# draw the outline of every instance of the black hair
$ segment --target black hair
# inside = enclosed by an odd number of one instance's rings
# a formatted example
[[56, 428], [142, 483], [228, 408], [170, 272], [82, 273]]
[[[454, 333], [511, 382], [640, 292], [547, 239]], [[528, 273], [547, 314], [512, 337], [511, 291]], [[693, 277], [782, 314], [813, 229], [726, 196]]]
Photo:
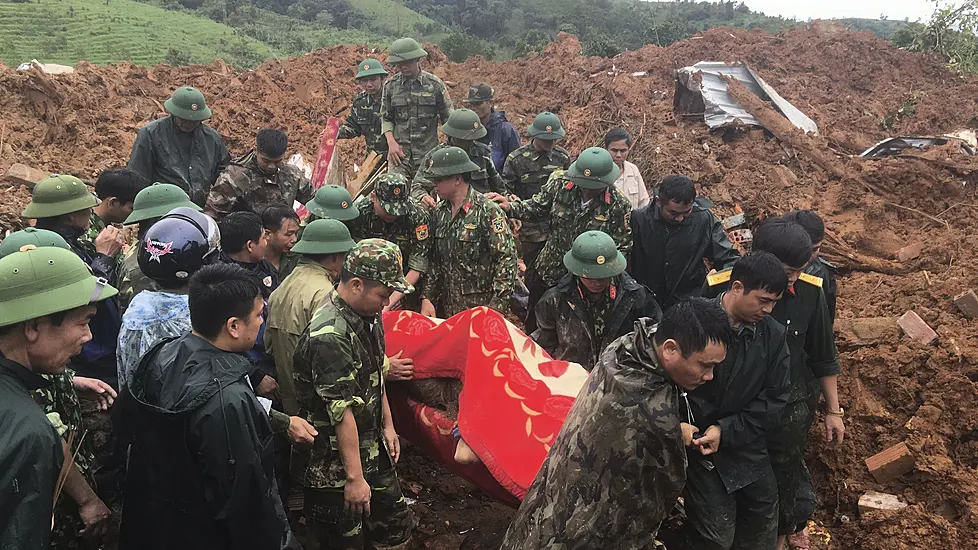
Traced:
[[257, 214], [247, 211], [230, 213], [218, 222], [221, 238], [221, 244], [223, 251], [227, 254], [234, 254], [244, 250], [248, 242], [257, 241], [261, 238], [264, 230], [262, 220]]
[[256, 141], [258, 152], [272, 158], [278, 158], [285, 154], [288, 147], [288, 137], [281, 131], [276, 129], [266, 128], [258, 132]]
[[292, 207], [284, 205], [271, 205], [262, 210], [261, 217], [263, 227], [274, 232], [280, 230], [286, 219], [291, 219], [298, 224], [300, 220], [298, 215]]
[[823, 220], [813, 210], [795, 210], [785, 215], [783, 219], [800, 225], [809, 235], [813, 243], [821, 242], [825, 236], [825, 226]]
[[807, 232], [799, 224], [780, 218], [773, 218], [762, 222], [753, 230], [753, 237], [752, 250], [769, 252], [775, 256], [784, 264], [793, 268], [802, 268], [810, 261], [812, 253], [812, 242]]
[[94, 186], [96, 194], [102, 201], [114, 196], [120, 203], [132, 203], [139, 192], [150, 185], [150, 181], [142, 175], [132, 170], [123, 168], [105, 170], [100, 173]]
[[659, 189], [659, 198], [663, 204], [671, 201], [680, 204], [688, 204], [693, 202], [696, 197], [696, 191], [693, 182], [689, 177], [678, 175], [671, 175], [664, 178], [660, 184]]
[[729, 319], [719, 302], [699, 297], [687, 297], [682, 299], [665, 312], [662, 320], [658, 325], [654, 339], [655, 345], [660, 345], [670, 338], [678, 343], [684, 358], [704, 350], [711, 341], [729, 347], [733, 338], [733, 333]]
[[607, 148], [612, 142], [624, 140], [629, 147], [631, 147], [633, 143], [633, 138], [627, 131], [619, 127], [615, 127], [606, 134], [604, 138], [604, 144]]
[[263, 296], [260, 281], [251, 273], [238, 265], [221, 263], [205, 266], [190, 277], [188, 296], [192, 329], [207, 339], [213, 340], [220, 334], [228, 319], [235, 317], [244, 319], [250, 315], [255, 305], [255, 299]]
[[732, 269], [730, 282], [739, 281], [744, 285], [745, 294], [755, 290], [764, 290], [776, 295], [781, 295], [786, 290], [788, 283], [788, 278], [782, 262], [773, 254], [763, 251], [754, 251], [735, 262]]

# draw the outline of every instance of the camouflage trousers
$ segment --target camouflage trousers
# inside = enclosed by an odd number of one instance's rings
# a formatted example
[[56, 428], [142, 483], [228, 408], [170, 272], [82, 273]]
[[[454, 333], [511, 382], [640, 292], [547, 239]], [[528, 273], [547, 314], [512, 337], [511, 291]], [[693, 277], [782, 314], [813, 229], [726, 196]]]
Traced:
[[382, 465], [380, 471], [368, 480], [372, 490], [369, 516], [365, 517], [345, 510], [343, 489], [304, 489], [304, 511], [307, 533], [307, 548], [318, 548], [322, 550], [354, 550], [390, 548], [405, 548], [410, 540], [415, 523], [414, 517], [402, 495], [394, 468], [388, 464], [386, 468]]
[[797, 522], [795, 518], [796, 500], [805, 471], [803, 463], [803, 454], [810, 428], [814, 420], [815, 404], [813, 400], [804, 400], [790, 403], [785, 407], [780, 424], [768, 433], [767, 437], [769, 454], [778, 486], [779, 516], [778, 535], [788, 535], [794, 533]]

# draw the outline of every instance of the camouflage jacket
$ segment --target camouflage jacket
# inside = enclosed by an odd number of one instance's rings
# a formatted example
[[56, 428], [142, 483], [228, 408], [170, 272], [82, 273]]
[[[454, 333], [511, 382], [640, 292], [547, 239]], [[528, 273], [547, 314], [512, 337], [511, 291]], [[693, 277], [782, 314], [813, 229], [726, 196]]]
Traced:
[[354, 203], [360, 214], [356, 219], [346, 222], [354, 242], [369, 238], [381, 238], [397, 244], [401, 251], [405, 272], [413, 270], [423, 273], [427, 273], [430, 247], [429, 215], [426, 209], [409, 198], [410, 212], [407, 216], [400, 216], [391, 222], [386, 222], [377, 215], [369, 197], [360, 197]]
[[517, 258], [515, 242], [504, 214], [500, 207], [470, 187], [465, 202], [454, 215], [450, 201], [441, 200], [432, 213], [432, 228], [434, 239], [429, 264], [429, 278], [424, 289], [424, 297], [432, 301], [440, 315], [445, 318], [470, 308], [484, 305], [505, 313], [515, 288], [517, 272]]
[[[481, 168], [469, 174], [469, 184], [481, 193], [495, 192], [500, 193], [505, 193], [505, 186], [492, 161], [491, 157], [492, 151], [490, 147], [475, 140], [468, 152], [470, 160]], [[423, 171], [429, 164], [434, 153], [452, 145], [446, 142], [441, 144], [429, 151], [421, 161], [420, 166], [412, 181], [411, 188], [411, 197], [420, 201], [426, 194], [435, 197], [434, 183], [423, 175]]]
[[592, 295], [579, 286], [577, 278], [568, 272], [557, 286], [547, 291], [536, 306], [537, 329], [530, 336], [555, 359], [577, 362], [590, 371], [596, 363], [601, 352], [613, 341], [633, 329], [634, 322], [642, 317], [648, 317], [657, 323], [661, 317], [661, 311], [650, 291], [632, 279], [627, 273], [615, 278], [608, 290], [596, 299], [588, 299]]
[[363, 136], [365, 140], [367, 151], [373, 151], [386, 155], [389, 148], [381, 130], [380, 105], [380, 98], [375, 98], [364, 91], [361, 91], [355, 96], [345, 123], [339, 128], [338, 139], [348, 139]]
[[[515, 150], [507, 157], [501, 176], [506, 187], [506, 194], [514, 194], [524, 200], [528, 200], [540, 190], [555, 170], [566, 170], [571, 163], [570, 152], [557, 145], [548, 153], [535, 150], [532, 142]], [[524, 221], [519, 232], [519, 239], [523, 242], [543, 242], [547, 240], [550, 225], [545, 221], [541, 222]]]
[[285, 164], [272, 176], [265, 174], [257, 165], [256, 154], [254, 150], [243, 157], [234, 160], [231, 164], [218, 178], [210, 190], [205, 207], [205, 212], [215, 218], [219, 219], [234, 211], [250, 211], [260, 214], [264, 208], [274, 205], [292, 206], [295, 200], [304, 203], [314, 198], [315, 190], [300, 169], [290, 164]]
[[156, 282], [143, 274], [138, 264], [137, 250], [138, 245], [132, 247], [126, 254], [121, 265], [118, 277], [119, 282], [118, 287], [118, 294], [117, 301], [119, 306], [120, 314], [124, 314], [135, 295], [144, 290], [158, 291], [160, 288]]
[[342, 488], [346, 482], [346, 474], [340, 455], [335, 427], [343, 420], [347, 408], [352, 411], [358, 429], [361, 465], [365, 479], [370, 484], [379, 471], [381, 453], [388, 453], [383, 438], [383, 405], [386, 369], [384, 332], [380, 316], [364, 318], [355, 313], [337, 293], [331, 293], [314, 315], [309, 326], [299, 340], [294, 354], [293, 365], [299, 415], [315, 426], [319, 433], [312, 447], [307, 467], [297, 475], [303, 488]]
[[687, 459], [681, 431], [680, 388], [670, 380], [656, 357], [653, 342], [655, 327], [650, 319], [635, 323], [635, 330], [612, 343], [604, 352], [577, 398], [512, 523], [501, 546], [501, 550], [528, 550], [558, 548], [566, 550], [603, 549], [636, 550], [654, 548], [658, 526], [675, 505], [685, 483]]
[[510, 216], [526, 221], [549, 221], [550, 236], [539, 254], [535, 268], [548, 288], [555, 286], [567, 272], [562, 257], [572, 248], [574, 239], [588, 230], [600, 230], [611, 236], [627, 259], [633, 243], [630, 225], [631, 203], [616, 188], [612, 187], [586, 204], [582, 204], [583, 196], [580, 189], [564, 176], [563, 169], [553, 172], [541, 191], [528, 200], [512, 201]]
[[402, 162], [416, 170], [425, 154], [438, 145], [438, 130], [439, 122], [444, 123], [454, 108], [444, 82], [433, 74], [422, 71], [416, 79], [407, 80], [399, 74], [387, 80], [384, 86], [380, 111], [382, 123], [381, 133], [392, 132], [394, 138], [404, 151], [405, 156]]

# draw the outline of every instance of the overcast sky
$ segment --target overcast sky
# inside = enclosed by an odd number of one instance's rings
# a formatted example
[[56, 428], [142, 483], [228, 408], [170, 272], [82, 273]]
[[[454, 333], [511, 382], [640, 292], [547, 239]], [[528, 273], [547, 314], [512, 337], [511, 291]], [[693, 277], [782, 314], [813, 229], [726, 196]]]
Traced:
[[890, 19], [901, 20], [908, 17], [910, 21], [928, 18], [935, 8], [935, 4], [929, 0], [798, 0], [794, 1], [780, 0], [744, 0], [747, 7], [756, 12], [762, 12], [768, 15], [779, 15], [787, 18], [794, 17], [802, 21], [812, 18], [844, 18], [848, 17], [877, 18], [883, 13]]

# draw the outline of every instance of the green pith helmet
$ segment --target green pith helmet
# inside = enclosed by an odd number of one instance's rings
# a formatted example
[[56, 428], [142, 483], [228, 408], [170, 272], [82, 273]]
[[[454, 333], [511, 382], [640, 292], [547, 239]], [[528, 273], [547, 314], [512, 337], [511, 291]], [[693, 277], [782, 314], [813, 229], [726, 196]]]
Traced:
[[210, 108], [206, 105], [204, 96], [201, 92], [192, 87], [182, 87], [177, 89], [169, 99], [164, 104], [164, 108], [170, 115], [187, 120], [194, 121], [203, 121], [209, 119], [212, 115]]
[[345, 188], [333, 185], [326, 185], [319, 189], [313, 199], [304, 205], [307, 210], [318, 218], [327, 218], [342, 221], [353, 220], [359, 216], [359, 211], [355, 205], [351, 195]]
[[304, 228], [301, 239], [292, 247], [292, 252], [303, 254], [329, 254], [344, 253], [350, 250], [356, 243], [352, 239], [350, 232], [346, 225], [341, 221], [333, 219], [319, 219], [310, 223]]
[[528, 134], [530, 138], [555, 141], [564, 138], [566, 133], [558, 116], [551, 112], [542, 112], [536, 116], [532, 124], [528, 129]]
[[23, 217], [32, 219], [49, 218], [71, 213], [93, 207], [98, 204], [98, 200], [83, 181], [76, 177], [68, 175], [56, 175], [37, 183], [32, 193], [32, 199], [23, 212]]
[[391, 242], [377, 238], [360, 240], [348, 253], [344, 261], [343, 269], [356, 276], [381, 283], [390, 289], [404, 293], [410, 293], [415, 289], [406, 279], [403, 272], [402, 255], [398, 246]]
[[494, 91], [491, 85], [487, 83], [479, 83], [471, 86], [468, 91], [468, 97], [462, 102], [469, 104], [478, 103], [482, 103], [493, 100], [494, 95]]
[[10, 325], [87, 305], [107, 299], [117, 294], [117, 290], [104, 280], [95, 276], [87, 265], [71, 251], [56, 247], [33, 248], [27, 245], [26, 250], [13, 253], [0, 259], [0, 327]]
[[423, 172], [423, 176], [429, 179], [435, 179], [464, 174], [479, 170], [479, 166], [472, 162], [468, 155], [463, 149], [456, 147], [446, 147], [433, 153], [427, 167], [422, 167]]
[[156, 183], [139, 191], [133, 203], [133, 211], [124, 222], [125, 225], [133, 224], [143, 221], [164, 216], [172, 210], [179, 207], [186, 207], [198, 211], [202, 211], [201, 207], [190, 201], [189, 196], [178, 186], [165, 183]]
[[70, 251], [69, 245], [62, 236], [55, 232], [43, 229], [29, 227], [22, 230], [14, 232], [7, 236], [0, 244], [0, 259], [20, 250], [27, 245], [31, 245], [37, 248], [54, 246]]
[[601, 231], [592, 230], [582, 234], [575, 239], [571, 250], [564, 255], [563, 262], [566, 268], [574, 275], [590, 279], [602, 279], [616, 277], [626, 270], [626, 260], [624, 256], [618, 249], [612, 237]]
[[358, 65], [358, 71], [355, 78], [359, 79], [378, 75], [385, 76], [389, 73], [385, 70], [380, 61], [373, 59], [366, 59]]
[[487, 135], [487, 131], [480, 118], [474, 111], [464, 108], [460, 108], [452, 111], [449, 117], [441, 127], [442, 132], [447, 136], [458, 139], [474, 141]]
[[397, 63], [426, 57], [428, 54], [417, 41], [411, 38], [401, 38], [396, 40], [391, 44], [390, 51], [387, 60], [388, 63]]
[[376, 179], [374, 186], [374, 192], [377, 199], [385, 211], [392, 216], [402, 216], [410, 213], [409, 196], [409, 183], [403, 174], [387, 173]]
[[574, 184], [585, 189], [603, 189], [613, 186], [620, 174], [620, 169], [613, 160], [610, 154], [606, 149], [598, 147], [591, 147], [582, 152], [575, 161], [570, 165], [565, 174]]

